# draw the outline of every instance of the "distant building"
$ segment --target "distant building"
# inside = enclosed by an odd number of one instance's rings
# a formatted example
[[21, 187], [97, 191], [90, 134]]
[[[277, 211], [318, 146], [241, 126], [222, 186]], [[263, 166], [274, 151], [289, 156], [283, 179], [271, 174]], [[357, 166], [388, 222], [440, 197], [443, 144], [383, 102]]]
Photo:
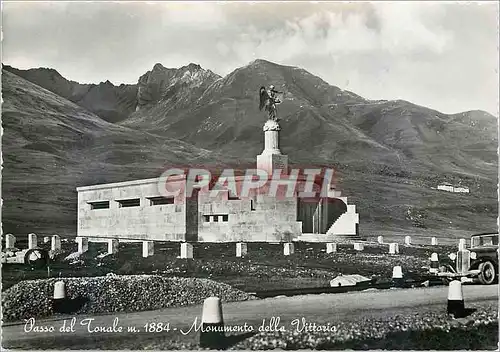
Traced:
[[469, 193], [469, 188], [465, 187], [456, 187], [452, 185], [448, 184], [437, 185], [437, 189], [454, 193]]

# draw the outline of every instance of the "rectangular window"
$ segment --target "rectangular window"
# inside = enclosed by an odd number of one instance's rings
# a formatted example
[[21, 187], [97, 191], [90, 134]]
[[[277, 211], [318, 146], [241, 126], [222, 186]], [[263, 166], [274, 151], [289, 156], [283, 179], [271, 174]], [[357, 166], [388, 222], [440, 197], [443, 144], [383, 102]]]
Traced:
[[213, 221], [216, 222], [220, 221], [219, 220], [219, 219], [218, 215], [214, 215], [213, 217]]
[[133, 207], [140, 206], [140, 199], [138, 198], [134, 199], [129, 199], [121, 200], [117, 200], [118, 203], [120, 208], [125, 207]]
[[202, 216], [204, 217], [204, 221], [206, 222], [210, 222], [210, 217], [211, 216], [207, 215]]
[[105, 209], [109, 209], [109, 201], [100, 201], [98, 202], [91, 202], [87, 203], [90, 204], [91, 208], [91, 210]]
[[223, 216], [223, 221], [226, 222], [228, 221], [228, 215], [223, 215], [222, 218]]
[[158, 205], [174, 204], [174, 197], [167, 197], [160, 196], [156, 197], [149, 197], [150, 203], [151, 206]]

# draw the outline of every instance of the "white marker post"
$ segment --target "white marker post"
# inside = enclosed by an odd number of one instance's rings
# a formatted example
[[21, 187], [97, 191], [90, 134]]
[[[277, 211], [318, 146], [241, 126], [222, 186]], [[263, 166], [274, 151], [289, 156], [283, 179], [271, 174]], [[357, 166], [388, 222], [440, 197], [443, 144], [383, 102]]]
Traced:
[[430, 267], [429, 272], [433, 274], [437, 274], [439, 271], [439, 261], [438, 254], [436, 253], [432, 253], [430, 259]]
[[292, 243], [284, 243], [284, 255], [287, 256], [294, 254], [294, 244]]
[[398, 254], [399, 252], [399, 247], [398, 243], [390, 243], [389, 246], [389, 254]]
[[456, 318], [463, 316], [465, 311], [464, 301], [462, 287], [462, 283], [457, 280], [452, 280], [449, 285], [447, 310], [448, 314], [452, 315]]
[[337, 243], [327, 243], [326, 246], [326, 252], [327, 254], [332, 253], [333, 253], [337, 252]]
[[236, 257], [237, 257], [241, 258], [246, 256], [248, 252], [247, 244], [245, 243], [236, 243]]
[[225, 338], [223, 317], [221, 300], [217, 297], [210, 297], [204, 300], [202, 315], [202, 325], [200, 335], [200, 348], [219, 349], [224, 349], [225, 345]]
[[401, 266], [394, 266], [393, 269], [392, 279], [395, 286], [398, 287], [402, 287], [404, 283], [403, 273], [402, 268]]

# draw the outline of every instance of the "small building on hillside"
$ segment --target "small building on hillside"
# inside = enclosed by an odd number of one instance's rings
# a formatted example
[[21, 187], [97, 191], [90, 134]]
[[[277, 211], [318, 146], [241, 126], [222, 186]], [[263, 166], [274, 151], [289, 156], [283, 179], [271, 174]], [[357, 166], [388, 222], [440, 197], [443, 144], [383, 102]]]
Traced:
[[469, 188], [460, 186], [454, 186], [448, 183], [447, 183], [436, 186], [438, 190], [441, 190], [456, 193], [469, 193]]

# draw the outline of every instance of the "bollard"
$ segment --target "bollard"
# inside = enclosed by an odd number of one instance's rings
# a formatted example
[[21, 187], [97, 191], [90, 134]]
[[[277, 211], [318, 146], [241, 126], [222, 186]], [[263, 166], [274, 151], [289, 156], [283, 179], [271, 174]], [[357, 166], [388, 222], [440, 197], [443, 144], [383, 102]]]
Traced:
[[405, 236], [405, 240], [404, 241], [405, 245], [410, 246], [411, 244], [411, 236]]
[[399, 252], [399, 247], [398, 243], [390, 243], [389, 246], [389, 254], [398, 254]]
[[65, 289], [65, 285], [64, 281], [58, 281], [54, 283], [54, 288], [52, 304], [53, 311], [56, 313], [64, 313], [65, 311], [66, 294]]
[[223, 349], [225, 346], [225, 341], [224, 326], [221, 301], [218, 297], [210, 297], [204, 300], [202, 315], [202, 325], [200, 335], [200, 348], [219, 349]]
[[[118, 249], [119, 241], [116, 239], [108, 239], [108, 246], [107, 253], [110, 254], [114, 254], [118, 253]], [[88, 239], [86, 239], [87, 241], [87, 250], [88, 248]]]
[[143, 241], [142, 244], [142, 257], [145, 258], [149, 257], [154, 255], [154, 242], [152, 241]]
[[181, 243], [181, 253], [180, 258], [185, 259], [192, 259], [193, 257], [193, 247], [191, 244], [187, 243]]
[[6, 234], [5, 237], [5, 241], [6, 245], [5, 248], [8, 249], [15, 248], [16, 237], [14, 235], [10, 234]]
[[354, 243], [354, 250], [359, 251], [363, 251], [364, 249], [364, 244], [362, 243]]
[[51, 239], [51, 250], [53, 251], [57, 251], [61, 249], [61, 241], [60, 236], [56, 235], [53, 235]]
[[404, 282], [403, 274], [401, 266], [394, 266], [393, 269], [392, 279], [394, 284], [396, 287], [400, 287], [403, 286]]
[[432, 246], [438, 245], [438, 241], [436, 237], [432, 237], [431, 240], [431, 245], [434, 245]]
[[294, 244], [292, 243], [284, 243], [284, 255], [286, 256], [294, 254]]
[[[81, 237], [77, 237], [76, 240], [76, 241], [78, 244], [78, 253], [83, 253], [88, 251], [88, 238]], [[108, 246], [108, 253], [109, 251], [109, 244]]]
[[466, 240], [464, 239], [460, 239], [459, 242], [458, 246], [458, 250], [461, 251], [466, 249]]
[[429, 272], [435, 274], [437, 274], [439, 271], [439, 263], [438, 254], [436, 253], [432, 253], [430, 259], [430, 267]]
[[327, 254], [332, 253], [333, 253], [337, 252], [337, 243], [327, 243], [326, 246], [326, 252]]
[[30, 233], [28, 236], [28, 249], [32, 249], [37, 247], [37, 235], [33, 233]]
[[465, 311], [463, 295], [462, 287], [462, 283], [458, 280], [454, 280], [449, 283], [448, 299], [447, 312], [455, 317], [459, 317], [463, 316]]
[[246, 256], [248, 251], [247, 248], [247, 244], [245, 243], [236, 243], [236, 257], [244, 257]]
[[379, 244], [383, 244], [384, 242], [383, 236], [379, 236], [377, 237], [377, 241]]

